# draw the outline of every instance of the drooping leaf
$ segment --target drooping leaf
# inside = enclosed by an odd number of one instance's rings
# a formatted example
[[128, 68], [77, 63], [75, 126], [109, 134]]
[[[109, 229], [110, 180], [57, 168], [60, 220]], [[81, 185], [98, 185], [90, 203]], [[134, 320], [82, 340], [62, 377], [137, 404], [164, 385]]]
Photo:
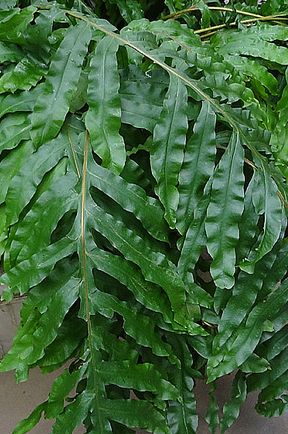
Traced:
[[176, 434], [180, 433], [191, 434], [195, 433], [198, 425], [198, 419], [196, 409], [196, 403], [193, 389], [194, 387], [194, 382], [192, 378], [192, 367], [193, 361], [188, 348], [185, 342], [180, 342], [179, 339], [173, 341], [173, 348], [176, 349], [176, 353], [180, 360], [181, 366], [179, 370], [174, 371], [173, 376], [174, 381], [180, 393], [180, 399], [170, 403], [168, 410], [168, 414], [167, 418], [171, 434]]
[[231, 288], [234, 283], [234, 278], [236, 258], [236, 254], [235, 250], [239, 236], [239, 229], [238, 225], [244, 208], [243, 197], [244, 199], [243, 149], [238, 136], [234, 134], [215, 172], [211, 189], [211, 198], [208, 206], [205, 224], [205, 228], [207, 236], [207, 244], [208, 250], [213, 259], [211, 267], [211, 273], [217, 286], [221, 288]]
[[58, 334], [56, 338], [45, 350], [44, 356], [40, 359], [39, 364], [40, 367], [43, 372], [50, 372], [63, 365], [71, 356], [79, 346], [81, 342], [85, 337], [86, 333], [85, 323], [72, 317], [71, 319], [64, 321], [58, 330]]
[[[65, 160], [63, 164], [59, 164], [49, 175], [45, 181], [45, 192], [38, 197], [34, 205], [33, 210], [29, 211], [18, 225], [12, 240], [10, 247], [10, 260], [12, 263], [17, 262], [21, 262], [28, 259], [41, 249], [49, 245], [52, 233], [56, 228], [58, 222], [63, 215], [72, 208], [76, 198], [73, 188], [77, 182], [77, 178], [72, 174], [69, 176], [63, 176], [65, 172]], [[52, 208], [52, 203], [56, 204], [57, 201], [59, 203], [54, 208], [54, 212], [47, 215], [46, 210]], [[29, 235], [30, 227], [34, 226], [34, 233]], [[34, 249], [37, 245], [37, 250]]]
[[212, 434], [216, 434], [216, 431], [219, 425], [219, 409], [218, 405], [217, 398], [215, 395], [216, 386], [215, 382], [210, 385], [209, 395], [209, 399], [207, 412], [205, 418], [205, 420], [208, 424], [210, 430]]
[[31, 119], [32, 126], [31, 135], [32, 140], [35, 145], [39, 146], [56, 136], [61, 128], [70, 105], [70, 100], [73, 95], [74, 89], [78, 82], [84, 57], [87, 51], [91, 36], [91, 29], [85, 24], [80, 23], [75, 26], [70, 28], [55, 54], [51, 62], [44, 85], [42, 86], [41, 93], [36, 101]]
[[[131, 428], [137, 427], [151, 431], [157, 434], [164, 434], [169, 433], [164, 417], [147, 402], [132, 400], [118, 400], [105, 400], [102, 405], [103, 405], [103, 412], [109, 414], [111, 419]], [[147, 418], [147, 414], [149, 414], [149, 418]]]
[[187, 103], [187, 91], [185, 85], [178, 79], [170, 76], [170, 84], [163, 106], [159, 121], [155, 127], [153, 134], [153, 150], [151, 156], [151, 167], [153, 175], [157, 182], [156, 192], [160, 199], [165, 209], [165, 217], [170, 227], [174, 229], [176, 222], [176, 212], [179, 200], [179, 193], [177, 187], [179, 178], [179, 174], [184, 155], [184, 148], [186, 140], [186, 133], [188, 128], [186, 107]]
[[[50, 303], [45, 308], [45, 315], [41, 317], [38, 312], [36, 313], [33, 312], [26, 322], [26, 325], [15, 338], [13, 346], [13, 351], [7, 354], [1, 362], [0, 369], [3, 372], [9, 370], [16, 369], [18, 380], [22, 381], [26, 379], [27, 375], [28, 369], [32, 365], [43, 356], [43, 348], [47, 347], [55, 338], [57, 334], [57, 330], [60, 326], [64, 318], [64, 316], [77, 298], [80, 284], [79, 279], [73, 278], [67, 282], [60, 281], [60, 288], [49, 288]], [[15, 355], [14, 351], [22, 359], [20, 363], [15, 364]], [[31, 334], [30, 341], [25, 340], [25, 336], [29, 328]], [[49, 316], [49, 312], [54, 314], [53, 323]], [[61, 304], [61, 309], [58, 308]]]
[[241, 259], [242, 260], [247, 257], [250, 252], [251, 248], [251, 241], [256, 241], [258, 235], [260, 231], [258, 225], [259, 216], [255, 210], [253, 202], [253, 188], [255, 180], [255, 176], [254, 173], [245, 192], [244, 203], [244, 210], [239, 223], [239, 241], [236, 248], [237, 264], [241, 263]]
[[[265, 281], [268, 277], [272, 266], [273, 266], [276, 259], [276, 252], [272, 252], [265, 258], [257, 264], [257, 265], [252, 276], [244, 272], [240, 272], [236, 283], [232, 291], [232, 293], [223, 311], [221, 318], [219, 322], [218, 333], [213, 344], [218, 347], [221, 352], [221, 347], [238, 327], [248, 314], [252, 308], [257, 298], [262, 291], [262, 287]], [[250, 291], [247, 291], [247, 287], [249, 287]]]
[[156, 200], [146, 195], [144, 191], [140, 187], [126, 183], [123, 179], [116, 176], [110, 171], [106, 170], [98, 165], [94, 165], [90, 170], [91, 181], [93, 186], [97, 188], [109, 196], [125, 210], [131, 212], [140, 220], [147, 231], [156, 238], [162, 241], [168, 241], [168, 229], [163, 220], [163, 211]]
[[[42, 282], [54, 267], [57, 262], [73, 254], [74, 247], [71, 241], [68, 237], [64, 237], [64, 238], [42, 250], [41, 253], [34, 254], [33, 256], [26, 260], [21, 262], [6, 273], [1, 276], [1, 283], [2, 283], [10, 288], [4, 291], [2, 297], [7, 301], [11, 299], [13, 292], [23, 294], [29, 290], [32, 287]], [[31, 269], [31, 273], [27, 273], [27, 268]]]
[[208, 194], [202, 198], [202, 199], [199, 203], [197, 209], [195, 209], [193, 217], [185, 235], [182, 246], [178, 264], [179, 274], [185, 279], [188, 272], [193, 270], [206, 243], [205, 224], [205, 220], [208, 206], [209, 202], [209, 196]]
[[[7, 224], [12, 224], [16, 222], [21, 212], [30, 201], [36, 191], [37, 187], [41, 182], [45, 174], [49, 172], [65, 154], [65, 142], [63, 137], [58, 137], [53, 143], [53, 141], [42, 147], [31, 155], [30, 158], [25, 161], [17, 175], [11, 181], [8, 189], [6, 198], [7, 210]], [[54, 148], [54, 152], [50, 152], [50, 148], [57, 143], [57, 147]]]
[[[134, 365], [126, 361], [120, 362], [103, 362], [99, 367], [99, 374], [102, 380], [107, 384], [114, 384], [120, 387], [130, 388], [137, 391], [148, 391], [158, 395], [161, 399], [178, 400], [178, 390], [170, 383], [168, 381], [161, 378], [161, 374], [157, 371], [153, 365], [143, 364]], [[115, 378], [114, 373], [117, 369], [118, 374], [118, 378]]]
[[221, 420], [221, 433], [226, 433], [227, 429], [231, 427], [234, 422], [239, 416], [240, 408], [247, 396], [247, 388], [245, 379], [242, 375], [237, 375], [233, 381], [231, 397], [229, 401], [224, 405], [223, 410], [223, 416]]
[[45, 403], [38, 406], [37, 406], [27, 418], [18, 423], [14, 430], [13, 429], [13, 434], [25, 434], [33, 429], [37, 424], [38, 423], [45, 408]]
[[254, 192], [253, 201], [256, 212], [260, 215], [264, 215], [263, 235], [261, 233], [256, 247], [250, 253], [247, 258], [244, 258], [240, 265], [241, 269], [249, 273], [253, 272], [256, 263], [266, 254], [271, 250], [278, 239], [280, 235], [282, 223], [283, 213], [282, 205], [279, 197], [277, 193], [277, 187], [275, 183], [265, 171], [258, 173], [254, 185]]
[[211, 357], [208, 362], [207, 372], [209, 376], [209, 380], [212, 381], [222, 375], [228, 374], [244, 363], [253, 352], [259, 342], [262, 333], [265, 327], [265, 321], [276, 317], [282, 304], [287, 301], [288, 291], [288, 283], [286, 279], [278, 289], [271, 293], [267, 299], [255, 306], [249, 315], [245, 324], [239, 327], [236, 333], [235, 332], [222, 348], [221, 353]]
[[257, 373], [266, 372], [270, 369], [271, 369], [269, 362], [265, 359], [258, 356], [254, 353], [253, 352], [246, 361], [242, 364], [240, 368], [242, 372], [249, 373]]
[[59, 415], [57, 415], [55, 424], [53, 425], [52, 432], [54, 434], [62, 434], [64, 429], [67, 434], [72, 434], [75, 429], [81, 424], [86, 417], [92, 404], [93, 397], [93, 393], [89, 391], [83, 391], [70, 405], [66, 406], [64, 412]]
[[116, 55], [119, 45], [113, 38], [108, 37], [104, 37], [97, 46], [94, 55], [91, 60], [87, 91], [89, 108], [85, 118], [85, 123], [90, 135], [93, 148], [101, 158], [104, 166], [110, 168], [116, 173], [120, 173], [124, 167], [125, 161], [125, 146], [124, 141], [119, 132], [120, 126], [120, 117], [121, 113], [120, 98], [118, 94], [119, 88], [119, 74], [117, 66], [117, 59]]
[[35, 98], [39, 91], [38, 87], [29, 91], [25, 91], [20, 93], [4, 95], [0, 97], [0, 102], [1, 106], [0, 113], [1, 118], [8, 113], [23, 112], [28, 112], [32, 111], [35, 102]]
[[99, 249], [97, 251], [93, 251], [89, 254], [98, 270], [100, 270], [115, 278], [132, 291], [136, 299], [141, 303], [154, 311], [162, 313], [163, 317], [169, 320], [169, 309], [167, 301], [157, 286], [149, 284], [143, 277], [137, 268], [133, 264], [123, 260], [121, 257], [110, 254]]
[[177, 214], [177, 226], [181, 232], [186, 231], [190, 220], [193, 218], [193, 213], [196, 209], [203, 192], [207, 180], [212, 176], [214, 168], [214, 163], [216, 152], [216, 140], [215, 129], [216, 117], [214, 112], [212, 111], [209, 103], [203, 102], [202, 107], [193, 129], [193, 133], [185, 148], [185, 155], [180, 174], [179, 185], [179, 191], [180, 197], [179, 206]]

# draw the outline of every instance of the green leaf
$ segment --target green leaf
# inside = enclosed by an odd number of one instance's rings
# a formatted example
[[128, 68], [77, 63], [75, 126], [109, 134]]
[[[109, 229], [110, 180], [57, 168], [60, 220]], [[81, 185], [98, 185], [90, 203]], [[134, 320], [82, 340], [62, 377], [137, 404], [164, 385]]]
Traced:
[[222, 55], [228, 54], [245, 55], [257, 57], [277, 63], [281, 65], [286, 65], [288, 61], [288, 51], [283, 47], [277, 45], [269, 42], [278, 39], [287, 39], [287, 31], [285, 34], [286, 29], [271, 35], [266, 35], [266, 28], [269, 32], [269, 26], [268, 28], [263, 25], [258, 29], [263, 31], [255, 31], [253, 27], [250, 29], [241, 30], [241, 39], [239, 36], [239, 31], [228, 31], [224, 33], [219, 33], [214, 38], [213, 45]]
[[165, 357], [169, 355], [169, 346], [163, 342], [163, 341], [159, 335], [155, 334], [155, 328], [156, 324], [148, 317], [137, 312], [133, 312], [129, 306], [112, 296], [95, 289], [90, 296], [92, 314], [93, 313], [99, 312], [103, 315], [109, 318], [113, 317], [114, 312], [115, 312], [122, 316], [124, 320], [123, 327], [126, 333], [134, 339], [141, 346], [150, 348], [154, 354], [161, 357]]
[[64, 432], [68, 434], [72, 434], [77, 427], [82, 423], [88, 414], [93, 400], [93, 393], [89, 391], [85, 390], [70, 404], [66, 406], [64, 412], [56, 417], [56, 421], [52, 429], [51, 434], [61, 434]]
[[[287, 348], [285, 338], [281, 332], [280, 335], [280, 339], [276, 334], [269, 344], [268, 344], [264, 350], [263, 355], [269, 360], [270, 368], [268, 372], [254, 374], [249, 377], [248, 386], [250, 391], [258, 389], [264, 390], [285, 374], [287, 369], [287, 357], [288, 359]], [[282, 331], [286, 334], [287, 330], [285, 329]], [[262, 350], [263, 352], [263, 345]]]
[[[103, 401], [102, 406], [104, 413], [113, 420], [131, 428], [139, 428], [149, 430], [156, 434], [168, 434], [169, 431], [164, 418], [157, 410], [153, 409], [152, 405], [148, 402], [133, 400], [119, 400], [115, 399], [113, 400], [107, 400]], [[146, 417], [149, 413], [149, 418]]]
[[77, 87], [74, 93], [73, 98], [71, 98], [69, 109], [70, 112], [74, 113], [78, 111], [85, 105], [87, 97], [88, 76], [88, 73], [84, 70], [82, 70], [77, 86]]
[[12, 71], [9, 71], [3, 74], [0, 79], [0, 93], [10, 92], [14, 93], [18, 90], [28, 90], [32, 87], [35, 86], [45, 73], [44, 65], [31, 61], [29, 58], [23, 58], [13, 69]]
[[280, 235], [282, 225], [283, 211], [276, 184], [267, 173], [265, 170], [262, 172], [257, 172], [255, 182], [253, 188], [253, 201], [256, 212], [260, 215], [264, 215], [264, 223], [263, 232], [260, 236], [256, 247], [250, 253], [247, 258], [244, 258], [240, 265], [241, 269], [249, 273], [253, 272], [256, 263], [273, 248]]
[[91, 182], [93, 186], [100, 190], [120, 205], [125, 210], [134, 214], [141, 222], [147, 231], [156, 238], [162, 241], [168, 241], [168, 228], [163, 219], [163, 212], [161, 207], [155, 199], [146, 195], [145, 191], [138, 186], [128, 183], [123, 179], [117, 176], [112, 172], [96, 164], [89, 167], [89, 174], [91, 178]]
[[31, 137], [29, 137], [30, 124], [29, 120], [26, 115], [19, 113], [21, 114], [12, 114], [6, 117], [1, 121], [0, 126], [1, 129], [0, 134], [0, 151], [12, 149], [16, 147], [22, 140], [27, 140]]
[[10, 62], [17, 62], [21, 60], [23, 58], [24, 54], [16, 45], [3, 43], [1, 41], [0, 46], [0, 59], [1, 63]]
[[194, 211], [196, 210], [204, 188], [206, 183], [213, 173], [216, 153], [216, 137], [215, 132], [216, 116], [209, 103], [203, 101], [202, 107], [193, 129], [193, 133], [187, 143], [185, 150], [185, 155], [179, 178], [179, 195], [180, 193], [179, 207], [177, 213], [177, 226], [182, 234], [188, 230], [187, 226], [193, 218]]
[[283, 398], [270, 401], [266, 402], [261, 402], [257, 403], [256, 407], [255, 407], [258, 413], [263, 416], [268, 417], [273, 417], [280, 416], [286, 413], [287, 411], [288, 406], [287, 397], [283, 395]]
[[267, 386], [267, 387], [263, 389], [259, 395], [258, 402], [264, 402], [271, 401], [277, 398], [282, 398], [282, 394], [284, 399], [286, 398], [288, 379], [288, 375], [287, 370], [286, 372], [274, 381]]
[[170, 227], [174, 229], [176, 222], [176, 212], [179, 200], [179, 193], [177, 187], [180, 171], [184, 155], [184, 148], [186, 141], [186, 134], [188, 126], [187, 117], [187, 91], [185, 85], [178, 79], [171, 76], [169, 88], [163, 104], [163, 109], [158, 122], [153, 131], [153, 148], [151, 156], [151, 167], [153, 175], [157, 182], [157, 186], [155, 190], [165, 209], [165, 217]]
[[[237, 281], [232, 291], [232, 293], [223, 311], [221, 318], [219, 322], [218, 333], [213, 344], [218, 347], [220, 352], [222, 346], [232, 334], [239, 326], [249, 313], [258, 297], [260, 298], [262, 291], [262, 287], [265, 281], [272, 274], [273, 276], [273, 266], [276, 259], [276, 252], [273, 251], [259, 262], [256, 266], [253, 275], [242, 272], [239, 273]], [[249, 287], [250, 291], [247, 291], [247, 287]]]
[[239, 230], [238, 226], [244, 207], [244, 176], [243, 172], [244, 154], [240, 140], [237, 135], [233, 135], [229, 144], [214, 174], [211, 192], [211, 197], [207, 212], [205, 226], [207, 237], [207, 244], [208, 250], [213, 259], [211, 266], [211, 273], [217, 286], [221, 288], [231, 288], [234, 283], [234, 278], [236, 258], [236, 254], [235, 250], [239, 236]]
[[28, 417], [17, 424], [17, 425], [13, 431], [13, 434], [24, 434], [30, 431], [36, 426], [40, 419], [42, 414], [45, 409], [47, 403], [43, 403], [36, 407]]
[[217, 384], [213, 383], [210, 386], [209, 395], [209, 399], [207, 413], [206, 412], [205, 420], [208, 424], [210, 430], [212, 434], [216, 434], [216, 431], [219, 426], [219, 408], [216, 395], [215, 394], [216, 389], [216, 385]]
[[121, 103], [121, 112], [122, 122], [133, 126], [137, 128], [143, 128], [151, 132], [152, 132], [160, 116], [164, 99], [167, 79], [166, 74], [159, 70], [153, 71], [148, 75], [141, 72], [134, 68], [130, 67], [129, 72], [121, 81], [120, 91]]
[[267, 372], [267, 370], [271, 369], [270, 366], [269, 362], [265, 359], [260, 357], [253, 353], [241, 366], [240, 369], [242, 372], [249, 373], [256, 373]]
[[[23, 294], [29, 290], [32, 287], [42, 282], [54, 267], [57, 262], [64, 258], [68, 257], [74, 253], [74, 245], [68, 237], [64, 237], [64, 238], [42, 250], [43, 251], [37, 253], [27, 260], [21, 262], [0, 277], [1, 283], [10, 287], [10, 290], [4, 291], [3, 294], [3, 298], [7, 301], [10, 299], [13, 292]], [[30, 269], [29, 273], [26, 272]]]
[[[27, 204], [28, 204], [35, 193], [45, 174], [51, 170], [65, 154], [65, 149], [66, 143], [63, 136], [43, 146], [32, 154], [23, 164], [18, 174], [14, 177], [10, 183], [6, 197], [7, 211], [7, 224], [12, 224], [16, 222], [21, 212]], [[50, 152], [52, 147], [54, 152]]]
[[240, 56], [226, 55], [224, 58], [233, 64], [233, 66], [240, 70], [244, 75], [244, 76], [251, 77], [257, 80], [258, 83], [266, 87], [273, 95], [277, 94], [278, 83], [276, 78], [260, 63], [252, 59]]
[[93, 261], [98, 270], [100, 270], [115, 278], [133, 292], [135, 299], [145, 306], [156, 312], [162, 313], [163, 317], [166, 319], [170, 319], [170, 307], [167, 300], [164, 295], [157, 286], [150, 283], [145, 280], [138, 268], [131, 263], [118, 256], [113, 255], [100, 249], [94, 249], [89, 255]]
[[273, 359], [281, 353], [288, 345], [288, 340], [286, 327], [283, 327], [281, 330], [274, 334], [272, 336], [269, 340], [261, 345], [258, 350], [260, 354], [264, 356], [269, 360]]
[[[172, 384], [167, 381], [162, 379], [161, 373], [157, 371], [153, 365], [149, 364], [140, 364], [136, 365], [132, 364], [128, 361], [124, 361], [122, 362], [102, 362], [98, 368], [100, 377], [106, 384], [114, 384], [120, 387], [124, 387], [128, 389], [132, 389], [141, 392], [148, 391], [158, 395], [160, 399], [167, 400], [178, 400], [178, 391]], [[115, 372], [117, 372], [117, 378], [115, 378]]]
[[221, 353], [211, 357], [208, 362], [207, 370], [209, 381], [213, 381], [220, 376], [230, 373], [236, 368], [243, 364], [253, 352], [259, 342], [264, 329], [266, 320], [271, 320], [276, 317], [282, 305], [287, 302], [288, 296], [288, 282], [286, 279], [280, 287], [270, 294], [268, 298], [254, 307], [249, 315], [245, 324], [241, 325], [222, 348]]
[[[15, 260], [18, 263], [28, 259], [42, 249], [49, 245], [52, 233], [55, 229], [60, 219], [65, 213], [71, 209], [76, 202], [77, 197], [73, 189], [77, 181], [76, 177], [72, 172], [69, 177], [65, 172], [65, 160], [64, 164], [60, 164], [51, 172], [42, 185], [44, 192], [37, 197], [33, 207], [25, 216], [18, 225], [12, 240], [10, 247], [10, 260], [13, 264]], [[33, 234], [29, 233], [32, 226], [34, 229]], [[47, 209], [51, 210], [47, 216]]]
[[195, 433], [197, 428], [198, 420], [196, 409], [196, 402], [194, 392], [194, 386], [192, 366], [193, 362], [191, 354], [185, 342], [181, 342], [179, 338], [173, 340], [173, 347], [180, 361], [181, 365], [180, 369], [174, 370], [172, 377], [176, 386], [179, 391], [179, 399], [169, 403], [167, 418], [171, 434], [176, 434], [180, 433], [191, 434]]
[[[9, 370], [16, 369], [17, 376], [18, 380], [23, 381], [27, 379], [27, 370], [44, 355], [44, 350], [55, 338], [58, 330], [65, 316], [69, 309], [76, 300], [78, 296], [80, 283], [79, 279], [73, 278], [66, 282], [60, 281], [60, 288], [58, 281], [56, 285], [49, 287], [49, 291], [47, 295], [48, 302], [44, 311], [40, 313], [45, 313], [45, 315], [39, 317], [39, 313], [35, 313], [33, 311], [26, 322], [25, 327], [19, 330], [19, 334], [15, 337], [12, 348], [1, 361], [0, 367], [0, 371], [4, 372]], [[29, 340], [25, 339], [28, 329], [31, 335]], [[53, 313], [53, 322], [50, 317], [51, 313]]]
[[128, 1], [120, 0], [108, 0], [109, 3], [117, 5], [120, 13], [126, 22], [128, 23], [131, 21], [140, 19], [143, 15], [143, 12], [141, 2], [140, 2], [136, 0], [126, 0]]
[[0, 3], [0, 9], [11, 9], [15, 7], [17, 2], [17, 0], [1, 0]]
[[58, 414], [63, 411], [64, 405], [64, 400], [69, 394], [79, 381], [84, 372], [83, 367], [70, 373], [68, 369], [64, 370], [54, 381], [52, 385], [47, 404], [47, 408], [45, 410], [45, 416], [49, 418], [55, 417]]
[[2, 117], [8, 113], [23, 112], [29, 112], [33, 110], [34, 102], [35, 104], [35, 99], [38, 94], [38, 87], [29, 91], [25, 91], [20, 93], [4, 95], [0, 97], [0, 106], [1, 104], [0, 113], [0, 117]]
[[0, 172], [0, 182], [1, 186], [0, 197], [0, 203], [4, 202], [8, 190], [12, 180], [14, 176], [18, 174], [22, 166], [25, 161], [32, 153], [33, 149], [32, 145], [30, 141], [27, 141], [22, 144], [18, 146], [15, 152], [9, 154], [1, 161]]
[[49, 372], [62, 365], [74, 352], [81, 343], [81, 341], [85, 338], [86, 330], [85, 323], [72, 317], [70, 320], [65, 319], [63, 323], [58, 330], [58, 334], [55, 340], [45, 349], [45, 353], [41, 360], [39, 361], [39, 365], [42, 371]]
[[207, 195], [203, 195], [202, 200], [199, 201], [198, 206], [195, 210], [189, 226], [185, 235], [183, 238], [181, 251], [179, 259], [178, 266], [179, 273], [184, 280], [186, 278], [188, 272], [192, 272], [206, 243], [205, 224], [205, 220], [210, 197]]
[[[205, 333], [201, 327], [188, 319], [185, 301], [185, 289], [184, 285], [176, 271], [174, 266], [168, 261], [162, 253], [153, 251], [149, 245], [148, 239], [143, 240], [131, 233], [129, 229], [124, 227], [123, 223], [114, 219], [95, 204], [92, 207], [93, 222], [95, 229], [106, 237], [111, 243], [114, 246], [122, 252], [126, 259], [130, 260], [140, 267], [145, 279], [162, 287], [167, 294], [171, 303], [175, 321], [187, 328], [191, 334]], [[173, 284], [173, 291], [170, 285]]]
[[221, 433], [225, 433], [232, 425], [238, 417], [240, 412], [240, 407], [244, 402], [247, 396], [247, 388], [245, 378], [238, 373], [233, 381], [231, 397], [229, 401], [224, 405], [223, 410], [223, 416], [220, 423], [221, 427]]
[[255, 210], [253, 203], [253, 196], [255, 177], [254, 173], [245, 192], [244, 203], [244, 210], [239, 223], [239, 240], [236, 251], [237, 259], [237, 263], [241, 263], [242, 260], [247, 257], [251, 249], [251, 242], [256, 242], [256, 238], [259, 234], [259, 230], [258, 223], [259, 217]]
[[81, 71], [81, 66], [88, 49], [88, 45], [91, 37], [91, 30], [86, 24], [80, 23], [69, 29], [54, 56], [51, 62], [49, 70], [39, 96], [36, 101], [31, 119], [32, 126], [31, 135], [32, 140], [35, 145], [39, 146], [55, 137], [58, 133], [63, 123], [69, 108], [70, 102], [79, 79]]
[[277, 254], [276, 260], [273, 264], [272, 273], [268, 273], [263, 283], [263, 286], [260, 294], [262, 299], [268, 296], [271, 290], [276, 288], [284, 277], [287, 271], [288, 265], [288, 256], [287, 254], [288, 246], [287, 237], [279, 244], [279, 248], [277, 250], [277, 244], [273, 250], [276, 250]]
[[119, 75], [116, 55], [119, 45], [113, 38], [106, 36], [98, 43], [93, 56], [90, 62], [90, 70], [88, 78], [88, 98], [89, 110], [85, 117], [85, 124], [90, 134], [93, 150], [101, 157], [103, 166], [110, 168], [116, 173], [120, 173], [124, 167], [126, 158], [124, 141], [122, 137], [119, 133], [120, 125], [121, 104], [119, 94]]
[[22, 34], [26, 29], [29, 24], [33, 19], [35, 13], [37, 9], [33, 6], [29, 6], [20, 10], [19, 8], [11, 9], [11, 11], [0, 11], [0, 41], [11, 43], [12, 42], [16, 43], [20, 40], [21, 41]]

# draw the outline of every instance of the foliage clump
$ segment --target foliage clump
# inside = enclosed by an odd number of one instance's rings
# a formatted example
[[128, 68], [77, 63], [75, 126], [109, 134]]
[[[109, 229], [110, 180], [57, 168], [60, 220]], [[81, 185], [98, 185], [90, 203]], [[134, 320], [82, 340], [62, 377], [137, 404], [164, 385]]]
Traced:
[[[288, 306], [287, 182], [288, 14], [285, 0], [269, 0], [258, 6], [254, 0], [225, 5], [219, 1], [157, 1], [117, 0], [95, 1], [0, 1], [0, 100], [1, 251], [4, 273], [0, 279], [7, 287], [2, 298], [8, 302], [16, 294], [26, 295], [21, 312], [21, 323], [11, 349], [0, 363], [0, 371], [15, 370], [18, 382], [27, 380], [30, 369], [38, 365], [45, 373], [70, 364], [56, 379], [47, 400], [15, 428], [14, 434], [30, 432], [42, 416], [55, 419], [52, 434], [70, 434], [83, 423], [87, 433], [131, 433], [139, 427], [155, 434], [195, 434], [198, 422], [194, 392], [195, 379], [201, 378], [210, 384], [210, 401], [206, 419], [213, 434], [219, 426], [223, 434], [234, 422], [249, 391], [260, 390], [256, 411], [265, 416], [279, 415], [287, 410]], [[216, 379], [231, 373], [235, 374], [231, 395], [220, 412], [215, 397]]]

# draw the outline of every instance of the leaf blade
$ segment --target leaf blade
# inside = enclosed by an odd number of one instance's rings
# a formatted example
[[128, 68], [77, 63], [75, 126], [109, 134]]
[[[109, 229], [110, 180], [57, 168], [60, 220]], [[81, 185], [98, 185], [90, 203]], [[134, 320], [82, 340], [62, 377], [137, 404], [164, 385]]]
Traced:
[[31, 119], [32, 126], [31, 137], [35, 145], [39, 146], [52, 139], [57, 135], [63, 123], [70, 106], [70, 100], [73, 95], [80, 76], [82, 64], [87, 51], [91, 36], [91, 29], [84, 23], [80, 23], [69, 29], [55, 54], [50, 66], [41, 94], [36, 101]]
[[163, 106], [159, 121], [156, 125], [153, 132], [153, 151], [151, 155], [151, 167], [153, 175], [157, 182], [156, 192], [164, 206], [165, 210], [165, 217], [170, 227], [174, 229], [176, 222], [176, 212], [179, 200], [179, 193], [177, 187], [180, 170], [184, 155], [184, 148], [186, 141], [186, 134], [188, 127], [187, 112], [187, 92], [186, 88], [179, 79], [170, 76], [170, 81], [169, 88]]
[[211, 267], [211, 273], [215, 282], [220, 288], [231, 288], [234, 283], [234, 278], [236, 259], [236, 254], [235, 250], [239, 237], [239, 230], [238, 226], [244, 207], [244, 176], [243, 172], [244, 156], [244, 151], [237, 135], [233, 135], [229, 145], [222, 158], [214, 175], [211, 190], [211, 199], [207, 211], [207, 215], [205, 223], [205, 228], [207, 236], [207, 244], [208, 250], [213, 259]]
[[121, 102], [118, 92], [120, 88], [118, 67], [116, 54], [119, 46], [118, 42], [108, 36], [106, 36], [98, 43], [90, 64], [90, 71], [88, 77], [88, 99], [89, 109], [85, 118], [85, 124], [90, 134], [93, 150], [101, 157], [103, 166], [110, 168], [116, 173], [120, 173], [124, 167], [126, 158], [125, 147], [124, 141], [119, 132], [120, 126]]

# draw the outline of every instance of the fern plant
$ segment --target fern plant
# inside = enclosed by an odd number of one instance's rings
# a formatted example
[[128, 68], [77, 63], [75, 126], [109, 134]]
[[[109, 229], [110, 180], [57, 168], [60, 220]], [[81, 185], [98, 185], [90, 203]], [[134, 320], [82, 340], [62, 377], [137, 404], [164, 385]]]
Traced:
[[[0, 371], [15, 370], [17, 381], [26, 381], [31, 368], [38, 366], [46, 373], [68, 365], [56, 379], [46, 400], [15, 428], [14, 434], [30, 432], [42, 416], [55, 419], [52, 434], [70, 434], [83, 423], [87, 433], [130, 433], [139, 428], [157, 434], [195, 434], [198, 422], [193, 384], [198, 377], [211, 385], [209, 406], [206, 419], [213, 434], [220, 427], [222, 434], [233, 424], [249, 391], [260, 390], [256, 411], [266, 416], [280, 415], [288, 409], [287, 380], [288, 257], [287, 230], [287, 148], [288, 37], [286, 1], [270, 1], [260, 6], [248, 1], [226, 6], [218, 2], [167, 1], [163, 4], [132, 0], [34, 2], [0, 1], [1, 114], [0, 145], [1, 251], [3, 267], [4, 301], [9, 301], [17, 294], [25, 295], [19, 329], [8, 354], [1, 360]], [[235, 373], [231, 395], [223, 409], [218, 410], [215, 392], [217, 378]]]

